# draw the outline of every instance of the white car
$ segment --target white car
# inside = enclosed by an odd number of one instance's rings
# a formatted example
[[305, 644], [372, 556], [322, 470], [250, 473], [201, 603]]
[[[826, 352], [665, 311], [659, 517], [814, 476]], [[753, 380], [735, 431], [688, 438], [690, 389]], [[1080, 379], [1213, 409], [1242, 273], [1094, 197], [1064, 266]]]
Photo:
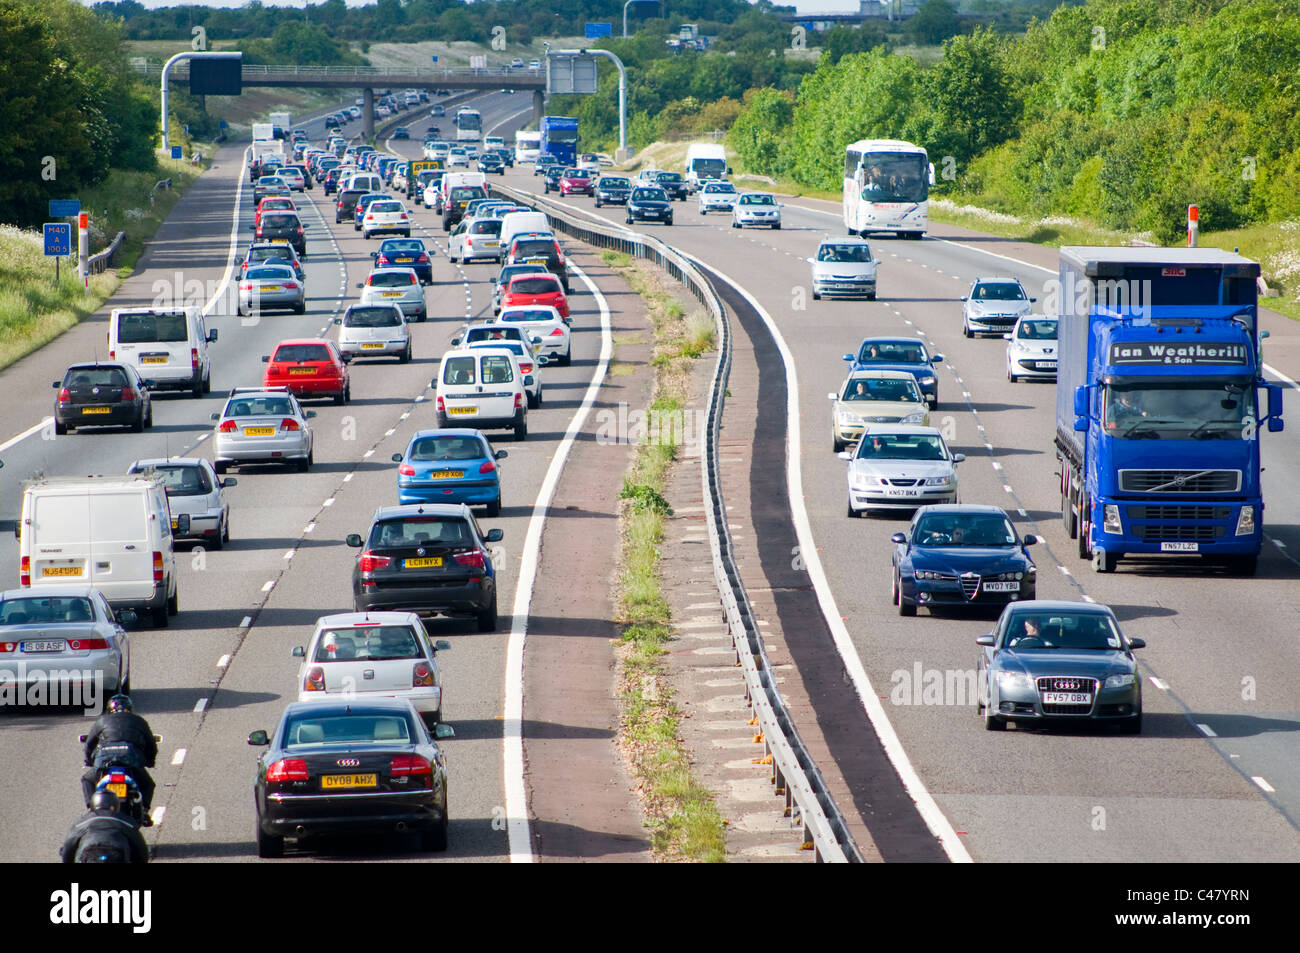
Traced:
[[479, 429], [513, 429], [516, 441], [527, 438], [527, 395], [516, 355], [508, 348], [496, 347], [470, 350], [460, 349], [449, 350], [442, 357], [436, 384], [436, 411], [438, 427], [464, 426]]
[[963, 307], [963, 335], [969, 338], [988, 333], [1004, 334], [1013, 327], [1021, 317], [1031, 313], [1031, 305], [1036, 299], [1028, 295], [1020, 281], [1013, 276], [976, 278], [967, 295], [962, 297]]
[[711, 182], [702, 187], [697, 193], [700, 214], [704, 216], [707, 212], [714, 211], [732, 212], [740, 194], [730, 182]]
[[298, 672], [298, 700], [303, 703], [318, 700], [337, 701], [339, 695], [352, 695], [360, 701], [381, 696], [408, 699], [426, 724], [433, 727], [442, 717], [443, 690], [435, 652], [451, 647], [447, 641], [432, 642], [417, 613], [397, 611], [373, 611], [364, 613], [342, 613], [319, 618], [307, 647], [295, 646], [291, 655], [302, 660]]
[[828, 393], [828, 398], [832, 403], [832, 430], [834, 451], [839, 452], [848, 444], [857, 442], [870, 424], [900, 424], [929, 425], [929, 406], [924, 401], [913, 375], [907, 371], [889, 370], [860, 370], [851, 372], [846, 378], [839, 392]]
[[[193, 457], [171, 457], [135, 460], [126, 473], [155, 476], [162, 480], [170, 512], [173, 538], [197, 540], [210, 549], [221, 549], [230, 537], [230, 510], [224, 488], [236, 485], [236, 479], [219, 477], [209, 459]], [[184, 534], [179, 533], [179, 517], [183, 514], [189, 516], [189, 532]]]
[[501, 219], [477, 216], [464, 219], [453, 228], [448, 237], [448, 260], [453, 263], [461, 260], [466, 264], [479, 260], [500, 262], [502, 258], [502, 251], [500, 247]]
[[345, 362], [357, 357], [396, 356], [400, 363], [409, 363], [413, 355], [411, 336], [404, 314], [398, 304], [350, 305], [343, 316], [334, 320], [340, 327], [337, 344], [341, 356]]
[[1007, 340], [1006, 361], [1007, 381], [1014, 383], [1025, 378], [1056, 379], [1058, 356], [1057, 344], [1058, 334], [1058, 320], [1054, 317], [1031, 314], [1020, 318], [1012, 332], [1003, 336]]
[[301, 171], [297, 168], [293, 166], [282, 166], [278, 173], [279, 177], [285, 180], [292, 191], [305, 191], [306, 184], [305, 179]]
[[470, 165], [470, 157], [467, 150], [463, 147], [452, 147], [446, 158], [447, 168], [459, 167], [457, 166], [468, 168]]
[[361, 104], [360, 102], [351, 107], [348, 107], [348, 113], [354, 118], [360, 118], [362, 113]]
[[733, 215], [732, 228], [739, 228], [749, 225], [765, 225], [773, 229], [781, 229], [781, 207], [772, 193], [760, 192], [743, 192], [738, 197], [732, 209]]
[[867, 242], [859, 238], [826, 239], [819, 245], [816, 255], [806, 260], [811, 264], [812, 298], [866, 295], [868, 300], [875, 300], [876, 296], [878, 262], [874, 258]]
[[939, 431], [929, 426], [869, 425], [856, 449], [843, 451], [838, 455], [849, 463], [847, 473], [848, 495], [847, 515], [852, 519], [869, 510], [910, 510], [926, 505], [958, 502], [956, 465], [965, 459], [964, 454], [952, 454]]
[[362, 219], [361, 228], [364, 238], [369, 239], [378, 233], [395, 233], [409, 238], [411, 233], [411, 223], [409, 213], [401, 200], [382, 199], [370, 202]]
[[498, 314], [497, 321], [521, 328], [529, 335], [535, 336], [538, 340], [537, 349], [563, 366], [571, 364], [571, 334], [568, 325], [560, 315], [557, 309], [547, 306], [525, 305], [506, 308]]
[[362, 292], [359, 304], [363, 305], [378, 304], [390, 304], [398, 306], [408, 318], [412, 317], [417, 321], [424, 321], [427, 317], [427, 306], [424, 287], [414, 269], [403, 267], [387, 266], [373, 269], [365, 281], [357, 286]]
[[528, 407], [534, 409], [541, 406], [543, 399], [543, 389], [541, 368], [549, 362], [546, 356], [537, 354], [533, 340], [500, 340], [474, 341], [470, 335], [470, 340], [461, 346], [466, 350], [474, 350], [488, 348], [507, 348], [515, 354], [523, 378]]

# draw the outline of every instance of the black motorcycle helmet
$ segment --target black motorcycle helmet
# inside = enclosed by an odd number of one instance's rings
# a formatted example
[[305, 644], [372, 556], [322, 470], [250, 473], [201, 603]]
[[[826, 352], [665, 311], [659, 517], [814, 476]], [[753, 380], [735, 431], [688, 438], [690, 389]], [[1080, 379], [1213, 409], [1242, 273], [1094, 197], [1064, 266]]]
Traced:
[[133, 704], [129, 696], [124, 694], [119, 693], [111, 697], [108, 702], [107, 707], [108, 711], [116, 713], [125, 712], [132, 712], [133, 708]]
[[92, 810], [104, 810], [119, 811], [121, 803], [117, 794], [110, 790], [105, 789], [101, 789], [96, 791], [92, 794], [89, 806]]

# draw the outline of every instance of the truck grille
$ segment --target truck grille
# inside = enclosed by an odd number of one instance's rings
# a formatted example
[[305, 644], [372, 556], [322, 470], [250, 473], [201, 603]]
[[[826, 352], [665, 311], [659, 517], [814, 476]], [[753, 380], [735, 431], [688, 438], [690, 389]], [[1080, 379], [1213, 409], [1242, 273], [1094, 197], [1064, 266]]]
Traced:
[[1232, 512], [1230, 507], [1221, 507], [1198, 505], [1157, 505], [1145, 506], [1128, 506], [1127, 511], [1130, 518], [1138, 520], [1227, 520]]
[[1119, 475], [1120, 490], [1126, 492], [1151, 493], [1161, 492], [1172, 493], [1237, 493], [1241, 486], [1241, 472], [1234, 470], [1162, 470], [1120, 470]]
[[1222, 538], [1227, 528], [1220, 525], [1158, 525], [1147, 524], [1133, 526], [1134, 536], [1145, 541], [1211, 541]]

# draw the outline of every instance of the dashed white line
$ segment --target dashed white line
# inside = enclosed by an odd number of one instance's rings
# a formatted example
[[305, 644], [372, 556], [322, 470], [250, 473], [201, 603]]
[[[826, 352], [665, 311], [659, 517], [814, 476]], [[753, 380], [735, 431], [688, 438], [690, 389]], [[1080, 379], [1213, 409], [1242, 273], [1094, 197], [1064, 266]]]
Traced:
[[1197, 723], [1196, 726], [1206, 737], [1218, 737], [1216, 732], [1208, 725], [1203, 723]]
[[389, 428], [385, 433], [385, 437], [392, 436], [395, 432], [397, 428]]
[[1254, 782], [1266, 793], [1275, 793], [1275, 789], [1261, 776], [1252, 776], [1251, 779]]
[[230, 654], [224, 654], [217, 660], [217, 668], [227, 668], [230, 662]]
[[1064, 566], [1058, 565], [1057, 567], [1059, 571], [1063, 574], [1067, 576], [1072, 576], [1072, 574], [1068, 568]]
[[1168, 691], [1168, 684], [1163, 680], [1154, 676], [1148, 676], [1148, 679], [1154, 687], [1161, 691]]
[[239, 625], [240, 628], [245, 628], [251, 625], [252, 620], [251, 616], [244, 616]]
[[375, 452], [372, 447], [363, 454], [363, 458], [368, 458], [372, 456]]
[[346, 483], [351, 481], [355, 473], [351, 472], [346, 474], [342, 482]]
[[183, 764], [188, 750], [184, 748], [178, 748], [173, 755], [170, 763], [174, 766], [178, 766]]
[[284, 553], [282, 559], [289, 560], [295, 557], [296, 549], [290, 549]]
[[150, 815], [153, 822], [154, 826], [160, 826], [166, 813], [166, 806], [161, 806], [162, 805], [154, 808]]
[[207, 707], [209, 699], [205, 697], [198, 700], [195, 705], [193, 711], [195, 713], [203, 713]]
[[262, 592], [270, 592], [274, 588], [275, 584], [275, 580], [267, 580], [261, 589]]
[[332, 497], [327, 499], [323, 502], [322, 506], [326, 507], [333, 506], [335, 498]]

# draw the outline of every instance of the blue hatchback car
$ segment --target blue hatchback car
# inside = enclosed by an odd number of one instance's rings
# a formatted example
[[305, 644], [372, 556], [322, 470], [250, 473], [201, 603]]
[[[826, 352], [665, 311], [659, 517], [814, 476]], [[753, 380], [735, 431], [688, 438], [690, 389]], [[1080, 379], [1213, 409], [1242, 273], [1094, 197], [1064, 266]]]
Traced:
[[499, 515], [501, 503], [500, 469], [496, 462], [508, 456], [505, 450], [494, 451], [485, 435], [479, 430], [468, 428], [420, 430], [413, 436], [404, 453], [393, 455], [392, 460], [399, 464], [397, 485], [399, 501], [402, 505], [421, 503], [461, 503], [486, 506], [489, 519]]

